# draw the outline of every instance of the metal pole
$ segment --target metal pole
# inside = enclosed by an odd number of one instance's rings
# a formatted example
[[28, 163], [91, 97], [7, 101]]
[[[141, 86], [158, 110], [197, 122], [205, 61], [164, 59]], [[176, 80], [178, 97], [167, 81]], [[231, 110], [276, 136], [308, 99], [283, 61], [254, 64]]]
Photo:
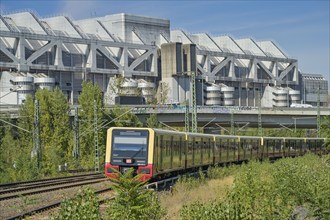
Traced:
[[40, 171], [41, 165], [42, 155], [40, 143], [40, 125], [39, 104], [38, 100], [35, 100], [35, 112], [34, 116], [35, 120], [34, 133], [34, 148], [33, 153], [36, 154], [37, 158], [37, 167]]
[[190, 126], [189, 127], [190, 122], [189, 117], [189, 100], [190, 99], [186, 100], [185, 113], [185, 131], [188, 132], [189, 132]]
[[79, 160], [79, 144], [80, 146], [79, 137], [79, 122], [78, 111], [78, 107], [75, 107], [75, 111], [73, 127], [74, 133], [75, 149], [74, 147], [73, 155], [76, 160]]
[[320, 137], [320, 132], [321, 128], [320, 130], [321, 125], [320, 110], [320, 84], [318, 87], [317, 105], [317, 137]]
[[258, 136], [262, 136], [263, 135], [262, 128], [262, 124], [261, 109], [261, 91], [259, 91], [258, 94]]
[[97, 114], [97, 109], [96, 100], [94, 100], [94, 136], [95, 152], [95, 172], [99, 172], [99, 158], [98, 141], [98, 128], [97, 123], [98, 119]]
[[197, 112], [196, 95], [196, 80], [195, 82], [196, 76], [194, 71], [191, 72], [192, 88], [192, 130], [191, 128], [192, 133], [196, 133], [197, 131]]
[[234, 124], [234, 111], [232, 108], [230, 112], [230, 118], [231, 116], [230, 121], [231, 125], [230, 134], [233, 135], [234, 135], [235, 131]]

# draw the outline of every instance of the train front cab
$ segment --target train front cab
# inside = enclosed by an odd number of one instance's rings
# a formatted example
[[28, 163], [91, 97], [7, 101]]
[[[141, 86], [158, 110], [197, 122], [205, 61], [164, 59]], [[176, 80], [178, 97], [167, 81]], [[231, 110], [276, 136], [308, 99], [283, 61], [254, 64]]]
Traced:
[[140, 175], [142, 181], [150, 179], [153, 175], [152, 159], [153, 153], [154, 136], [154, 132], [152, 129], [140, 128], [117, 128], [116, 127], [108, 129], [107, 134], [106, 152], [105, 169], [105, 175], [114, 178], [118, 175], [116, 171], [118, 171], [121, 173], [125, 173], [128, 169], [133, 168], [135, 175]]

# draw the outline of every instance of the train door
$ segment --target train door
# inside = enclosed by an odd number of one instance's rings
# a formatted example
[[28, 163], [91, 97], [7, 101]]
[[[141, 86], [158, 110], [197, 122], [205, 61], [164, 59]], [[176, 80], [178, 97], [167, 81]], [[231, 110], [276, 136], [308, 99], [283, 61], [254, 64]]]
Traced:
[[[271, 143], [267, 142], [265, 144], [264, 142], [264, 155], [265, 153], [264, 157], [269, 158], [269, 153], [271, 150]], [[265, 142], [265, 140], [263, 141]]]
[[220, 143], [221, 139], [216, 137], [214, 143], [214, 154], [213, 152], [214, 159], [214, 163], [216, 164], [221, 162], [221, 145]]
[[195, 137], [195, 141], [194, 144], [195, 142], [194, 156], [195, 154], [194, 159], [194, 165], [199, 165], [203, 163], [203, 152], [202, 147], [203, 143], [201, 138], [199, 137]]
[[296, 152], [295, 145], [296, 141], [295, 140], [287, 139], [287, 144], [288, 156], [295, 156]]
[[256, 140], [251, 140], [252, 143], [251, 146], [252, 144], [251, 148], [251, 152], [252, 158], [257, 159], [259, 156], [259, 150], [260, 144], [258, 139]]
[[245, 151], [246, 151], [245, 154], [245, 158], [249, 160], [253, 158], [252, 150], [253, 148], [253, 144], [254, 140], [252, 139], [250, 140], [246, 140]]
[[229, 139], [229, 161], [237, 161], [236, 152], [236, 139]]
[[240, 153], [239, 160], [245, 160], [250, 159], [250, 154], [249, 145], [250, 141], [253, 141], [249, 139], [241, 139], [240, 142], [240, 151], [239, 151]]
[[154, 163], [156, 164], [156, 168], [158, 171], [162, 171], [163, 169], [163, 145], [162, 147], [163, 141], [163, 135], [161, 135], [157, 134], [155, 140], [155, 149], [155, 159]]
[[287, 157], [288, 156], [288, 152], [287, 143], [286, 139], [283, 139], [282, 142], [282, 146], [281, 144], [282, 148], [282, 151], [283, 157]]
[[182, 141], [182, 137], [178, 136], [172, 136], [173, 139], [172, 140], [173, 145], [172, 146], [172, 155], [171, 153], [172, 159], [172, 167], [170, 168], [180, 168], [182, 165], [182, 147], [181, 143]]
[[310, 150], [314, 153], [316, 153], [316, 145], [314, 140], [309, 140], [309, 146]]
[[309, 151], [307, 141], [306, 143], [306, 139], [304, 139], [304, 141], [302, 143], [302, 154], [305, 154]]
[[222, 149], [224, 153], [223, 155], [224, 157], [223, 156], [224, 160], [222, 161], [227, 162], [229, 161], [229, 153], [230, 143], [230, 139], [223, 139], [222, 142], [223, 143], [222, 146], [223, 146]]
[[213, 140], [212, 142], [211, 138], [207, 138], [206, 145], [207, 151], [207, 155], [206, 153], [208, 160], [207, 159], [208, 163], [209, 164], [213, 164], [213, 144], [212, 146]]
[[194, 163], [194, 138], [192, 137], [188, 137], [187, 144], [186, 142], [187, 146], [186, 156], [187, 160], [187, 166], [185, 167], [191, 167]]
[[303, 150], [304, 144], [304, 143], [303, 139], [299, 139], [298, 143], [297, 144], [297, 152], [300, 156], [304, 154]]
[[269, 158], [273, 157], [273, 148], [274, 150], [273, 144], [273, 140], [265, 139], [264, 140], [264, 145], [265, 145], [267, 150], [267, 154]]
[[281, 139], [274, 139], [274, 157], [282, 157], [282, 144]]
[[222, 138], [218, 138], [218, 141], [217, 141], [219, 145], [219, 150], [220, 162], [227, 162], [227, 151], [226, 142], [227, 140]]
[[171, 168], [172, 166], [172, 156], [171, 158], [172, 150], [172, 141], [170, 136], [165, 135], [161, 135], [161, 141], [160, 145], [161, 149], [161, 154], [160, 152], [161, 158], [160, 158], [162, 170], [166, 170]]
[[205, 164], [210, 164], [212, 163], [211, 150], [211, 139], [207, 137], [203, 137], [202, 140], [202, 163]]
[[159, 155], [158, 157], [159, 152], [158, 143], [159, 136], [156, 134], [155, 133], [154, 144], [154, 148], [153, 163], [153, 173], [156, 173], [158, 168], [158, 163], [159, 165], [158, 161]]

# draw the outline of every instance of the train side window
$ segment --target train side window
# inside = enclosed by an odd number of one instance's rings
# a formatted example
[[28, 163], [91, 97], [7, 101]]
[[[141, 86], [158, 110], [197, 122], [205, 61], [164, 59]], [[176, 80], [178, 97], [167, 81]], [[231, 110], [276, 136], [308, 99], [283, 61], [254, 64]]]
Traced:
[[163, 167], [165, 170], [171, 167], [171, 142], [168, 138], [168, 136], [165, 136], [166, 140], [165, 141], [165, 152], [166, 152], [163, 159]]
[[214, 155], [213, 155], [215, 158], [215, 163], [220, 163], [221, 161], [221, 148], [220, 139], [216, 138], [214, 144]]
[[205, 147], [205, 143], [203, 138], [201, 138], [199, 142], [199, 147], [200, 151], [199, 155], [200, 153], [200, 164], [201, 164], [205, 163], [204, 155]]
[[210, 163], [211, 161], [211, 156], [213, 156], [213, 146], [211, 150], [211, 148], [212, 144], [211, 146], [211, 140], [209, 137], [207, 143], [208, 157]]
[[196, 148], [195, 137], [193, 137], [192, 140], [192, 164], [194, 165], [195, 164], [195, 160]]
[[175, 152], [174, 153], [175, 149], [175, 141], [173, 140], [173, 136], [171, 136], [170, 139], [170, 167], [172, 170], [173, 166], [173, 159]]
[[183, 147], [182, 140], [182, 136], [180, 136], [179, 141], [179, 166], [182, 167], [182, 159], [183, 149], [182, 151]]

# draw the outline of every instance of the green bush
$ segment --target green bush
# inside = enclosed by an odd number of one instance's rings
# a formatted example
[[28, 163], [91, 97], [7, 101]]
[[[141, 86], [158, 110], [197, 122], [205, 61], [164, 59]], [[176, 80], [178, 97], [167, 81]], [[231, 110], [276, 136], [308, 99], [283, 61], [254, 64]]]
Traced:
[[296, 159], [289, 158], [283, 159], [273, 164], [252, 162], [246, 165], [242, 166], [234, 176], [235, 178], [233, 186], [226, 194], [225, 198], [202, 204], [198, 202], [183, 207], [180, 213], [181, 219], [283, 219], [289, 219], [301, 214], [302, 212], [308, 217], [315, 217], [319, 219], [330, 219], [330, 168], [328, 163], [329, 154], [321, 159], [315, 155], [308, 155]]
[[208, 171], [207, 172], [207, 177], [210, 179], [219, 179], [230, 176], [234, 175], [237, 171], [239, 167], [240, 166], [235, 165], [231, 165], [229, 166], [221, 167], [217, 166], [213, 167], [209, 167]]
[[188, 175], [179, 176], [179, 177], [176, 183], [173, 187], [172, 190], [173, 192], [180, 191], [189, 191], [194, 188], [196, 188], [206, 183], [206, 174], [203, 173], [200, 169], [197, 175], [198, 176], [186, 176]]
[[153, 219], [157, 220], [165, 215], [165, 211], [161, 207], [157, 196], [154, 192], [147, 189], [145, 187], [146, 182], [141, 182], [139, 176], [133, 176], [134, 169], [130, 169], [124, 174], [118, 173], [118, 179], [111, 179], [111, 181], [115, 183], [112, 186], [116, 193], [117, 194], [114, 200], [109, 201], [109, 207], [107, 211], [107, 219], [112, 219], [121, 220], [127, 219], [134, 220]]
[[73, 199], [69, 199], [65, 201], [61, 204], [59, 215], [54, 219], [58, 220], [62, 220], [83, 219], [92, 219], [94, 220], [101, 219], [99, 209], [99, 205], [97, 197], [96, 197], [94, 192], [90, 189], [86, 188], [79, 192]]

